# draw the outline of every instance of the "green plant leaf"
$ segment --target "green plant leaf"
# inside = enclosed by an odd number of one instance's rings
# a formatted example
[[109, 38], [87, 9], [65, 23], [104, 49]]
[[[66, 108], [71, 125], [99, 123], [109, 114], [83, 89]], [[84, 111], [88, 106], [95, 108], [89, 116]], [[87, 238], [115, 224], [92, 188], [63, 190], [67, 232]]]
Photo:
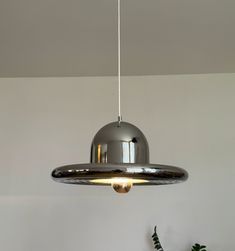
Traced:
[[192, 251], [206, 251], [206, 246], [205, 245], [201, 245], [197, 243], [196, 242], [192, 248]]
[[[155, 225], [154, 229], [154, 233], [152, 234], [152, 238], [154, 246], [154, 250], [155, 249], [158, 251], [164, 251], [161, 245], [157, 232], [157, 228]], [[195, 243], [192, 247], [191, 251], [207, 251], [206, 248], [206, 246], [205, 245], [201, 245], [197, 243]]]
[[159, 238], [157, 234], [157, 228], [155, 225], [154, 230], [154, 232], [152, 236], [153, 241], [154, 245], [154, 248], [158, 251], [164, 251], [161, 245]]

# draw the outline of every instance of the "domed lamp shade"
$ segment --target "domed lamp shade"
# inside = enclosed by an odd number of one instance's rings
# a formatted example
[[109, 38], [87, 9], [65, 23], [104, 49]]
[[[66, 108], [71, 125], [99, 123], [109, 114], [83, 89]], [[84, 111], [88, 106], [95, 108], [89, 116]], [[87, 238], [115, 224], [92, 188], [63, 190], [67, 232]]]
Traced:
[[55, 181], [72, 184], [91, 185], [97, 185], [112, 186], [116, 192], [122, 193], [126, 193], [135, 185], [158, 185], [171, 184], [183, 181], [187, 179], [188, 175], [186, 171], [178, 167], [149, 163], [149, 150], [148, 143], [143, 133], [135, 126], [129, 123], [122, 121], [121, 116], [120, 83], [120, 33], [120, 0], [117, 0], [118, 6], [118, 92], [118, 100], [119, 106], [118, 121], [106, 125], [98, 131], [93, 140], [91, 148], [91, 154], [90, 163], [86, 164], [76, 164], [59, 167], [52, 172], [52, 176]]
[[135, 126], [127, 122], [117, 121], [106, 125], [97, 132], [92, 142], [91, 149], [91, 161], [87, 164], [76, 164], [64, 166], [57, 168], [52, 172], [52, 176], [55, 181], [72, 184], [91, 185], [97, 185], [112, 186], [116, 192], [122, 193], [126, 193], [131, 189], [133, 185], [160, 185], [171, 184], [181, 182], [187, 179], [188, 175], [186, 171], [179, 167], [149, 163], [149, 150], [148, 143], [143, 133]]

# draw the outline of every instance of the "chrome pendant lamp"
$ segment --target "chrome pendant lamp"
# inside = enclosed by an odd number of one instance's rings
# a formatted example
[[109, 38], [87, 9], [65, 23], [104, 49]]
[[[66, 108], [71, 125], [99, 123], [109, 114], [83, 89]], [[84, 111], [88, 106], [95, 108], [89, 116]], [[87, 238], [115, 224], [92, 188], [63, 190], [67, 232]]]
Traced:
[[181, 168], [173, 166], [149, 163], [149, 150], [148, 143], [143, 133], [135, 126], [129, 123], [122, 121], [121, 113], [120, 86], [120, 50], [120, 0], [118, 0], [118, 93], [119, 113], [117, 121], [107, 124], [99, 130], [92, 141], [91, 150], [90, 163], [84, 164], [75, 164], [59, 167], [53, 170], [52, 177], [55, 181], [69, 184], [88, 185], [95, 185], [112, 186], [115, 191], [119, 193], [127, 193], [135, 185], [161, 185], [172, 184], [184, 181], [188, 178], [187, 172]]

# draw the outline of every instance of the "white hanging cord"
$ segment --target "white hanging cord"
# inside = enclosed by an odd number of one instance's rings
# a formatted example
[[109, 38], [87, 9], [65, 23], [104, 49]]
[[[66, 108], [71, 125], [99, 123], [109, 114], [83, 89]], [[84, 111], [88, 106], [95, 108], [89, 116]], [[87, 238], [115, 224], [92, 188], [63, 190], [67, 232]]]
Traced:
[[120, 13], [121, 12], [120, 7], [120, 0], [118, 0], [118, 121], [120, 122], [122, 120], [121, 113], [121, 61], [120, 63], [121, 57], [121, 34]]

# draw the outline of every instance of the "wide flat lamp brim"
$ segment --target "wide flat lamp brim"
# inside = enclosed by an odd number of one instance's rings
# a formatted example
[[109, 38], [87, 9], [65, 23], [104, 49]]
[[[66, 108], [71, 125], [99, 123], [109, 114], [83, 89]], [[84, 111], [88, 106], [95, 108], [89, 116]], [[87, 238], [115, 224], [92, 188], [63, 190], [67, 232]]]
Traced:
[[86, 185], [101, 185], [105, 186], [110, 185], [113, 178], [127, 178], [132, 180], [133, 185], [159, 185], [172, 184], [181, 182], [185, 181], [188, 177], [188, 173], [183, 169], [178, 167], [166, 165], [156, 164], [122, 164], [97, 164], [90, 163], [86, 164], [75, 164], [59, 167], [53, 170], [52, 177], [55, 181], [65, 183], [71, 184]]

